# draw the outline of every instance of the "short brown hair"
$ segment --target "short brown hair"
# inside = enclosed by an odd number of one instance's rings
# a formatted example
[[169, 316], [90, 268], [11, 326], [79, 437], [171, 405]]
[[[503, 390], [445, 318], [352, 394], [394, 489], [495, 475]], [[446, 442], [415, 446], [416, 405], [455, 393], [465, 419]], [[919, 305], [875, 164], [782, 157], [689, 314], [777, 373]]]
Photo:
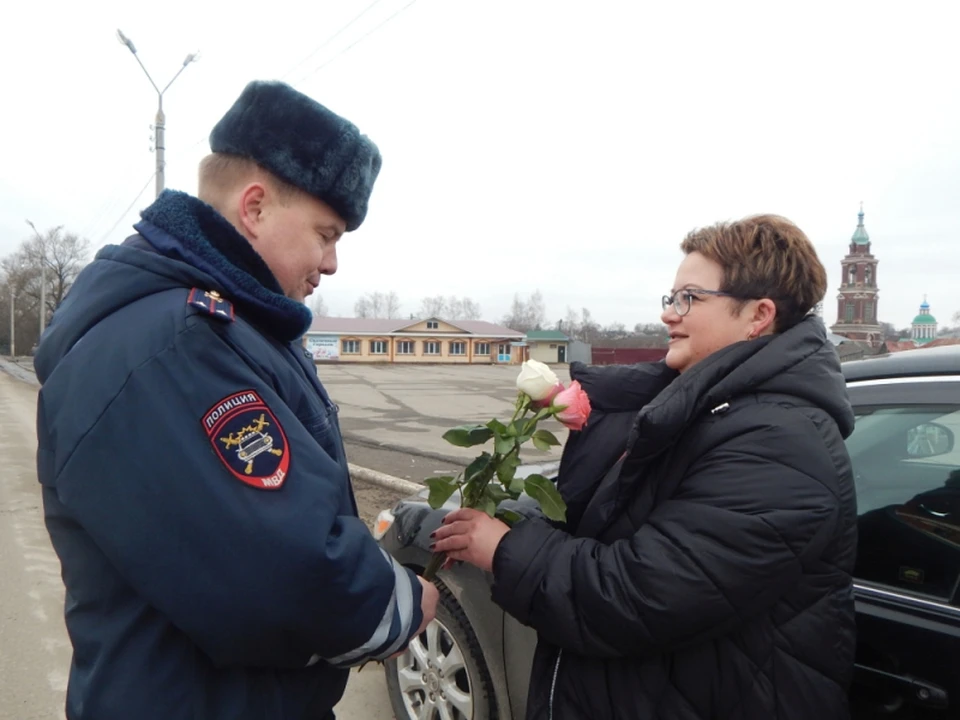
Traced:
[[245, 157], [224, 153], [214, 153], [207, 155], [199, 164], [198, 198], [216, 207], [219, 199], [240, 185], [258, 179], [268, 183], [277, 194], [281, 204], [287, 205], [303, 192], [299, 189], [274, 175], [254, 161]]
[[680, 245], [684, 253], [698, 252], [721, 266], [723, 273], [721, 290], [743, 300], [769, 298], [776, 304], [775, 332], [782, 332], [799, 323], [824, 297], [827, 287], [826, 272], [810, 240], [795, 224], [780, 215], [762, 214], [731, 222], [722, 222], [690, 232]]

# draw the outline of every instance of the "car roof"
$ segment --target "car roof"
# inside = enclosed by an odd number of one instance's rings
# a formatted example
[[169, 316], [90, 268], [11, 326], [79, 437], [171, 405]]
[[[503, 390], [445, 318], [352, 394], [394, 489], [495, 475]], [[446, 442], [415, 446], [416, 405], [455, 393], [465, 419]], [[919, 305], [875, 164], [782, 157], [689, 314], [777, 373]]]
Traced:
[[960, 345], [947, 345], [939, 347], [909, 350], [853, 361], [844, 362], [841, 367], [847, 382], [891, 378], [938, 375], [960, 375]]

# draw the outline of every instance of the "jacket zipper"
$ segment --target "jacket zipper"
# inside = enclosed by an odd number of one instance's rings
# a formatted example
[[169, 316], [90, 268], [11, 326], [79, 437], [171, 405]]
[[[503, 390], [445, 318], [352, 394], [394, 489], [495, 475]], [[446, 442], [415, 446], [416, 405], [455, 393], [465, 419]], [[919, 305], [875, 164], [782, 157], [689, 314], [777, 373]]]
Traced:
[[548, 720], [553, 720], [553, 706], [554, 698], [560, 663], [562, 656], [562, 649], [559, 650], [555, 665], [550, 690], [548, 710]]

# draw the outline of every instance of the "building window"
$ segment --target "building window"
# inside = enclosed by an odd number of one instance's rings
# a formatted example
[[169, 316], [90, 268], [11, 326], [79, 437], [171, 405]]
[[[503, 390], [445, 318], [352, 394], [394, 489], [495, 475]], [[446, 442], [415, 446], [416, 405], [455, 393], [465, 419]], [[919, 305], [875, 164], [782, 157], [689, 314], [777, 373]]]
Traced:
[[439, 325], [438, 321], [432, 320], [428, 321], [427, 322], [427, 329], [438, 329]]
[[557, 349], [557, 344], [550, 344], [549, 347], [551, 349]]
[[449, 355], [466, 355], [466, 342], [456, 341], [458, 342], [450, 342], [449, 347]]
[[845, 323], [853, 323], [854, 319], [855, 305], [852, 303], [847, 303], [845, 309]]
[[475, 344], [475, 355], [483, 355], [490, 356], [490, 343], [486, 342], [479, 342]]
[[873, 321], [874, 310], [873, 309], [873, 303], [866, 303], [865, 307], [864, 316], [864, 321], [868, 323]]
[[505, 344], [500, 344], [498, 347], [498, 354], [501, 356], [506, 356], [510, 355], [510, 350], [509, 345]]
[[373, 354], [379, 355], [388, 353], [388, 342], [380, 340], [375, 341], [370, 341], [370, 353]]
[[360, 354], [360, 340], [342, 340], [342, 350], [343, 354]]
[[398, 341], [397, 344], [397, 354], [406, 355], [410, 355], [414, 354], [414, 341]]
[[434, 341], [424, 341], [424, 355], [441, 355], [441, 346], [440, 342]]

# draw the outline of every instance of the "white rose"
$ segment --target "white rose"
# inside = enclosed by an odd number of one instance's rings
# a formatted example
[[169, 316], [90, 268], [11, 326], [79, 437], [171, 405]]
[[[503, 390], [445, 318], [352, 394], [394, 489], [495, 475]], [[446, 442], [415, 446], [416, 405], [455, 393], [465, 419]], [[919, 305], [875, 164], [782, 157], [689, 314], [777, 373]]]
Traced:
[[540, 401], [550, 396], [554, 389], [560, 382], [555, 373], [544, 363], [534, 360], [529, 360], [524, 362], [516, 382], [517, 388], [535, 401]]

